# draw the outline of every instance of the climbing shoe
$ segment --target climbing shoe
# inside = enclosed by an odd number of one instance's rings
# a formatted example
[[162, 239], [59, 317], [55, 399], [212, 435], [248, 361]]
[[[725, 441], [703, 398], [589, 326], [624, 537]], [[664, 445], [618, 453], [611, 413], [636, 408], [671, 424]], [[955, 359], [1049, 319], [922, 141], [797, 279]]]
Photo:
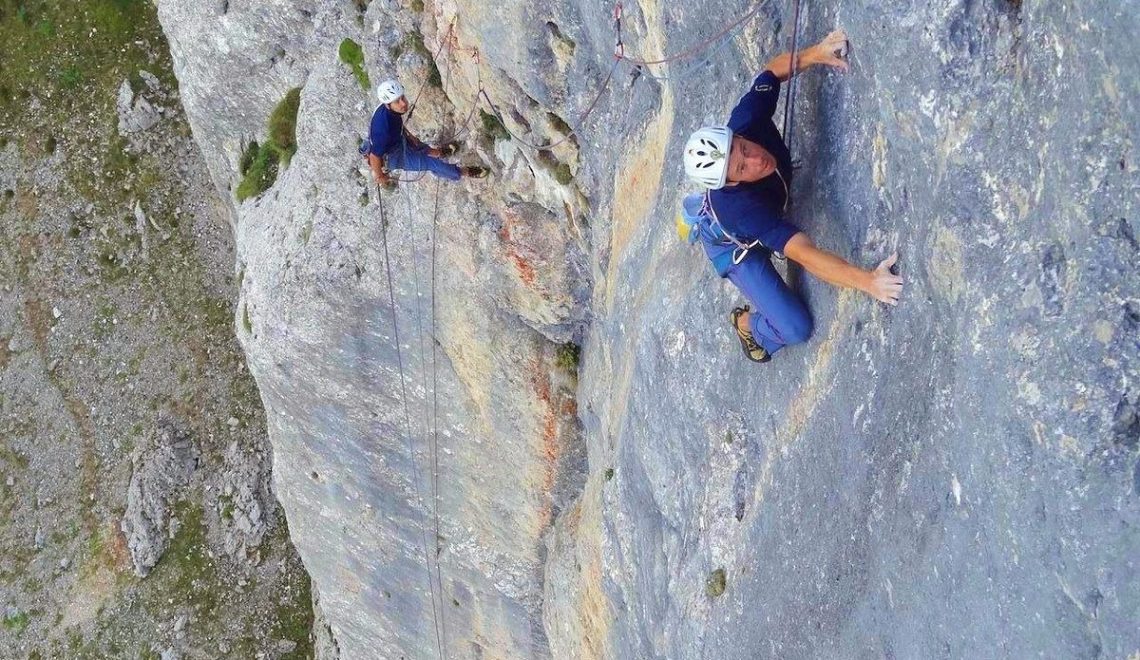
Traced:
[[751, 332], [746, 330], [740, 330], [738, 322], [739, 318], [750, 310], [749, 306], [733, 308], [731, 315], [732, 327], [736, 332], [741, 344], [742, 348], [749, 360], [758, 363], [764, 363], [771, 360], [771, 354], [756, 342]]
[[463, 176], [471, 178], [484, 178], [488, 176], [489, 172], [487, 168], [480, 166], [466, 166], [460, 169]]
[[439, 147], [439, 150], [442, 157], [446, 158], [455, 155], [459, 150], [459, 144], [455, 142], [450, 142]]

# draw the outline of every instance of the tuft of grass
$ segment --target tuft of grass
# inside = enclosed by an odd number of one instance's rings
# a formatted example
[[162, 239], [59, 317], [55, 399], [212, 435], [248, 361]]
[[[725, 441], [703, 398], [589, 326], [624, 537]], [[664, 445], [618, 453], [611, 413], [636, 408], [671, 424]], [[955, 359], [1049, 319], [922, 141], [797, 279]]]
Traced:
[[300, 88], [292, 88], [269, 116], [269, 133], [271, 145], [279, 151], [280, 159], [284, 167], [288, 167], [291, 158], [296, 151], [296, 121], [298, 113], [300, 100]]
[[18, 635], [29, 625], [29, 615], [25, 612], [20, 612], [13, 616], [5, 616], [3, 623], [4, 628], [13, 632]]
[[258, 195], [269, 189], [276, 180], [280, 163], [277, 151], [268, 146], [263, 148], [254, 140], [242, 155], [242, 180], [235, 191], [235, 196], [239, 202]]
[[82, 73], [77, 66], [69, 66], [60, 73], [59, 80], [62, 87], [68, 90], [75, 89], [82, 83], [84, 78]]
[[501, 120], [496, 116], [479, 109], [480, 119], [483, 137], [490, 143], [509, 139], [510, 135]]
[[726, 572], [724, 568], [718, 568], [711, 573], [707, 581], [705, 590], [707, 595], [711, 598], [722, 596], [726, 589]]
[[413, 11], [422, 13], [424, 10], [424, 4], [423, 0], [410, 0], [409, 6]]
[[555, 363], [559, 368], [572, 372], [576, 372], [578, 368], [580, 360], [580, 346], [572, 342], [567, 342], [559, 346], [556, 352]]
[[569, 185], [573, 180], [573, 175], [569, 165], [558, 160], [554, 153], [549, 150], [542, 150], [537, 153], [538, 162], [547, 170], [560, 185]]
[[268, 140], [260, 146], [256, 141], [252, 142], [243, 154], [239, 165], [242, 175], [242, 179], [235, 191], [236, 198], [240, 202], [263, 193], [274, 184], [281, 169], [287, 168], [292, 157], [296, 151], [296, 121], [300, 100], [300, 88], [292, 88], [271, 113], [268, 122]]
[[341, 43], [338, 50], [341, 61], [349, 65], [361, 86], [365, 90], [369, 90], [371, 87], [370, 79], [364, 67], [365, 63], [364, 53], [360, 45], [350, 38], [346, 38]]
[[612, 480], [613, 476], [614, 476], [615, 472], [613, 468], [607, 468], [604, 473], [605, 480], [608, 481]]
[[248, 308], [248, 303], [243, 306], [243, 320], [242, 318], [243, 327], [248, 335], [253, 333], [253, 328]]
[[573, 175], [570, 166], [565, 163], [559, 163], [554, 170], [554, 177], [557, 182], [562, 185], [569, 185], [573, 180]]
[[223, 602], [225, 588], [221, 585], [216, 563], [209, 555], [202, 509], [199, 504], [183, 501], [174, 505], [173, 516], [179, 520], [180, 525], [152, 575], [164, 575], [163, 581], [169, 580], [169, 593], [187, 601], [201, 615], [212, 616]]
[[223, 495], [219, 497], [219, 501], [222, 505], [220, 512], [221, 518], [225, 520], [232, 520], [235, 509], [232, 496]]
[[243, 152], [239, 165], [239, 171], [243, 176], [248, 173], [248, 172], [253, 165], [258, 155], [260, 148], [256, 140], [254, 140], [248, 145], [247, 149]]

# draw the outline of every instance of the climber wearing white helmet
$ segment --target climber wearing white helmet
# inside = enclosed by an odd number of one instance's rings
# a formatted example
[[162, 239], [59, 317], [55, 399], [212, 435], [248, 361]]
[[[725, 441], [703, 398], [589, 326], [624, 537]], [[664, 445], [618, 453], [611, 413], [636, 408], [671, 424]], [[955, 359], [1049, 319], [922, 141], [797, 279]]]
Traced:
[[455, 145], [437, 148], [427, 146], [404, 128], [403, 116], [410, 108], [402, 85], [397, 80], [387, 80], [377, 87], [377, 96], [380, 103], [372, 116], [368, 140], [362, 148], [378, 184], [388, 187], [394, 185], [387, 168], [401, 169], [407, 171], [429, 171], [436, 176], [450, 180], [458, 180], [461, 176], [474, 177], [484, 177], [488, 173], [483, 167], [460, 167], [439, 159], [455, 153]]
[[[692, 134], [684, 148], [683, 161], [686, 174], [707, 191], [686, 197], [679, 226], [686, 231], [691, 242], [701, 241], [718, 274], [732, 281], [756, 308], [737, 307], [730, 317], [748, 359], [763, 363], [784, 346], [807, 341], [813, 329], [812, 317], [799, 297], [789, 289], [771, 263], [771, 252], [781, 252], [804, 267], [811, 274], [834, 285], [859, 289], [877, 300], [894, 306], [901, 294], [902, 279], [889, 271], [897, 259], [896, 253], [868, 272], [816, 247], [807, 235], [782, 218], [788, 206], [792, 168], [789, 150], [772, 120], [782, 83], [792, 76], [792, 53], [783, 53], [770, 61], [732, 111], [727, 125], [705, 127]], [[796, 73], [820, 64], [846, 71], [845, 52], [847, 41], [844, 31], [837, 30], [815, 45], [798, 52]]]

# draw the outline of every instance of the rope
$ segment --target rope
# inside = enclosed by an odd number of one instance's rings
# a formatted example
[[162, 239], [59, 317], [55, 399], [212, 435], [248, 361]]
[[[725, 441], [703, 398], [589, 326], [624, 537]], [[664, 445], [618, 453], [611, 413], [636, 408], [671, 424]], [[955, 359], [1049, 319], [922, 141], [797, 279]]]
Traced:
[[788, 86], [788, 95], [785, 105], [783, 128], [783, 137], [790, 156], [792, 151], [791, 146], [792, 136], [790, 132], [792, 126], [795, 91], [797, 86], [795, 80], [798, 57], [797, 47], [799, 27], [800, 0], [793, 0], [793, 26], [791, 42], [791, 65]]
[[[433, 207], [433, 218], [431, 234], [431, 311], [432, 365], [432, 436], [431, 447], [433, 459], [433, 509], [435, 522], [436, 574], [440, 589], [441, 609], [446, 609], [446, 605], [443, 601], [443, 587], [439, 559], [442, 549], [440, 542], [439, 501], [438, 405], [438, 377], [437, 364], [436, 281], [437, 230], [441, 181], [437, 179]], [[442, 616], [440, 621], [444, 640], [447, 640], [446, 617]]]
[[[464, 120], [452, 136], [441, 140], [444, 144], [456, 141], [468, 128], [478, 106], [478, 93], [483, 91], [483, 85], [481, 71], [479, 52], [477, 48], [470, 48], [472, 56], [476, 62], [477, 80], [477, 87], [478, 91]], [[455, 19], [453, 18], [448, 30], [434, 57], [437, 61], [444, 44], [448, 45], [447, 51], [450, 56], [456, 50], [469, 50], [457, 46], [458, 37], [454, 32]], [[395, 181], [402, 183], [415, 183], [423, 179], [427, 174], [427, 170], [420, 170], [415, 178], [390, 177]], [[453, 58], [448, 57], [446, 78], [444, 78], [444, 90], [448, 85], [451, 79]], [[405, 164], [407, 159], [407, 137], [406, 132], [401, 134], [402, 140], [402, 147]], [[415, 103], [412, 103], [406, 115], [405, 127], [410, 122]], [[424, 82], [421, 84], [420, 91], [422, 92]]]
[[675, 54], [656, 60], [646, 60], [626, 55], [624, 51], [624, 46], [621, 40], [620, 26], [622, 10], [622, 2], [616, 2], [614, 13], [618, 42], [615, 51], [615, 59], [624, 60], [636, 65], [641, 66], [664, 64], [688, 58], [708, 47], [711, 43], [733, 31], [744, 24], [759, 12], [769, 0], [759, 0], [752, 10], [711, 37]]
[[[539, 150], [548, 150], [562, 144], [576, 135], [583, 125], [585, 121], [596, 107], [608, 87], [621, 60], [615, 59], [596, 96], [568, 133], [558, 140], [544, 145], [538, 145], [522, 138], [512, 131], [503, 122], [503, 127], [515, 140], [524, 145]], [[501, 117], [503, 113], [488, 96], [485, 91], [481, 89], [480, 94], [486, 101], [495, 113]]]
[[[447, 32], [434, 53], [431, 60], [433, 64], [437, 61], [444, 45], [450, 43], [456, 19], [454, 17], [450, 24]], [[409, 122], [427, 81], [427, 76], [421, 82], [418, 90], [410, 105], [407, 115]]]
[[483, 85], [481, 61], [480, 55], [478, 49], [473, 47], [472, 49], [472, 56], [476, 64], [477, 81], [476, 82], [476, 94], [465, 119], [462, 123], [460, 129], [446, 141], [451, 142], [457, 140], [466, 133], [474, 116], [475, 112], [478, 108], [479, 96], [484, 89]]
[[[401, 397], [403, 405], [406, 444], [412, 464], [413, 476], [412, 483], [419, 505], [424, 508], [424, 504], [417, 476], [419, 472], [411, 436], [411, 426], [405, 374], [400, 343], [391, 262], [387, 239], [387, 222], [380, 187], [377, 185], [377, 193], [380, 206], [382, 239], [393, 330], [400, 378]], [[435, 630], [438, 654], [440, 659], [444, 658], [439, 622], [439, 613], [437, 609], [435, 584], [432, 578], [427, 538], [426, 522], [423, 518], [422, 507], [420, 513], [421, 522], [420, 526], [425, 557], [425, 569], [427, 573], [432, 606], [433, 626]]]
[[710, 63], [713, 57], [721, 52], [732, 42], [731, 35], [724, 35], [721, 39], [720, 43], [706, 53], [702, 57], [675, 73], [663, 74], [654, 73], [647, 67], [631, 63], [634, 67], [634, 75], [644, 75], [648, 78], [658, 81], [677, 81], [682, 80], [697, 72]]
[[[439, 541], [438, 486], [438, 454], [434, 435], [429, 437], [430, 430], [438, 425], [436, 420], [429, 421], [436, 411], [434, 403], [435, 393], [433, 388], [433, 407], [429, 410], [427, 398], [427, 375], [428, 367], [424, 347], [424, 331], [420, 274], [418, 261], [419, 253], [413, 240], [412, 245], [412, 260], [415, 297], [415, 313], [419, 344], [419, 354], [421, 369], [421, 381], [425, 397], [423, 407], [424, 417], [423, 436], [428, 445], [430, 458], [433, 468], [431, 481], [432, 499], [432, 512], [435, 534], [433, 545], [435, 549], [434, 559], [436, 570], [436, 580], [439, 584], [439, 598], [441, 615], [439, 619], [439, 627], [445, 632], [445, 615], [446, 607], [438, 559], [440, 551]], [[409, 221], [413, 215], [410, 195], [405, 195]], [[431, 269], [434, 277], [434, 243], [435, 237], [433, 220], [433, 230], [431, 238], [433, 244]], [[433, 349], [432, 377], [434, 383], [436, 379], [434, 368], [434, 331], [431, 336]], [[438, 213], [438, 200], [439, 182], [437, 178], [435, 206], [435, 213]], [[434, 326], [434, 286], [432, 305]], [[446, 641], [446, 633], [442, 632], [442, 637]]]

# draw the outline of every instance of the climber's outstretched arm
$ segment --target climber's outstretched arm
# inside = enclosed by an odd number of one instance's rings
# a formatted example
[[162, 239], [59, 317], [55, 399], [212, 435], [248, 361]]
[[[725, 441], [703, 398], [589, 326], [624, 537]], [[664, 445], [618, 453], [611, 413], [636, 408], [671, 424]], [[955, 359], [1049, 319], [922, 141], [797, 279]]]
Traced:
[[889, 271], [897, 260], [897, 252], [882, 262], [872, 271], [867, 271], [853, 265], [836, 255], [817, 248], [805, 233], [799, 232], [792, 236], [785, 245], [784, 252], [786, 256], [800, 264], [811, 274], [833, 285], [857, 289], [883, 303], [896, 305], [902, 290], [902, 278]]
[[[847, 37], [843, 30], [835, 30], [828, 35], [819, 43], [799, 51], [796, 66], [797, 73], [816, 65], [824, 65], [840, 69], [844, 71], [848, 70], [848, 65], [843, 56], [839, 54], [845, 52]], [[785, 52], [775, 57], [767, 64], [766, 68], [778, 77], [781, 82], [787, 81], [791, 76], [792, 57], [790, 52]]]

